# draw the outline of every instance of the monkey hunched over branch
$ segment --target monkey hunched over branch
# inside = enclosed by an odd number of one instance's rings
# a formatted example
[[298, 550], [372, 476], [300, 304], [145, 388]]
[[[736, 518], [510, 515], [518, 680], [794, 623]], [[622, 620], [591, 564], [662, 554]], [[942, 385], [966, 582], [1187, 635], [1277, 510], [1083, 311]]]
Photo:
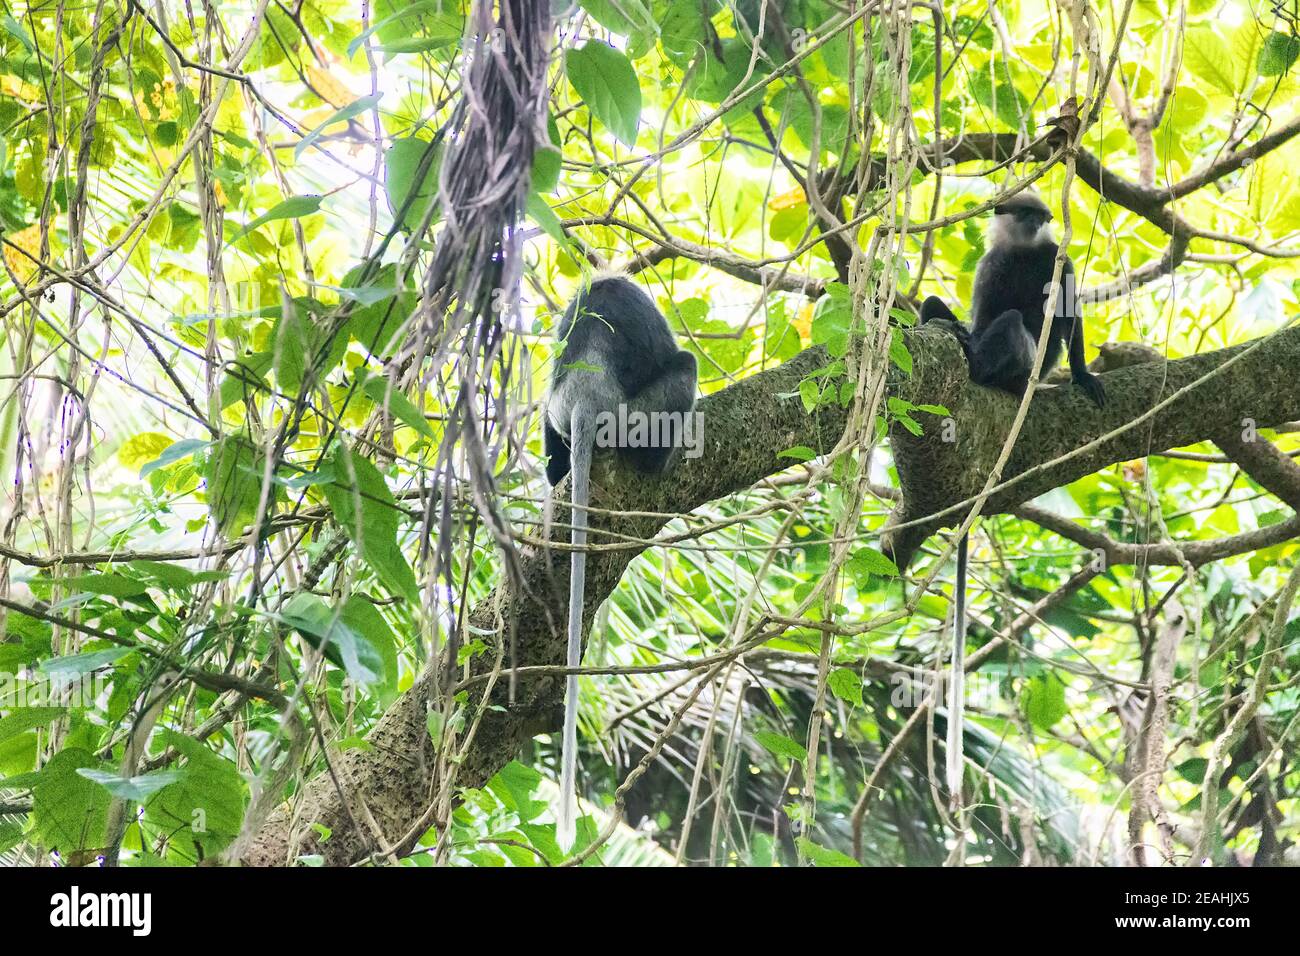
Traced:
[[[697, 378], [696, 359], [691, 353], [679, 349], [668, 323], [646, 293], [622, 275], [595, 278], [568, 306], [557, 331], [564, 350], [555, 360], [544, 425], [544, 449], [549, 458], [546, 473], [553, 486], [571, 471], [572, 545], [566, 667], [578, 668], [581, 658], [590, 465], [598, 437], [602, 448], [612, 447], [640, 471], [656, 474], [669, 470], [680, 455], [683, 419], [694, 407]], [[569, 674], [566, 684], [557, 839], [565, 850], [573, 844], [576, 825], [576, 732], [578, 675]], [[617, 416], [621, 422], [639, 418], [668, 424], [668, 435], [659, 427], [626, 430], [597, 428], [602, 416]]]

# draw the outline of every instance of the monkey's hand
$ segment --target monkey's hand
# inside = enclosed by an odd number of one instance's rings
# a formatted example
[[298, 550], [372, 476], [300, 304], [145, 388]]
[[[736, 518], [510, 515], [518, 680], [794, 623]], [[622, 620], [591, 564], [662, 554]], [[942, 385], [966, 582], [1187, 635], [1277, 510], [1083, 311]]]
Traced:
[[1104, 407], [1106, 403], [1106, 393], [1104, 385], [1097, 376], [1085, 371], [1072, 376], [1074, 384], [1083, 390], [1085, 394], [1099, 409]]

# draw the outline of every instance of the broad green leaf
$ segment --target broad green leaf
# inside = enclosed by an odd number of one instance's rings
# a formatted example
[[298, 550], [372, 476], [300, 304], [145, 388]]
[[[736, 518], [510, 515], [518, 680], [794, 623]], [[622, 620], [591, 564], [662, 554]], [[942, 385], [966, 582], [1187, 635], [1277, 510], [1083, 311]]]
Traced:
[[77, 772], [85, 768], [97, 769], [101, 764], [96, 757], [86, 750], [70, 747], [56, 753], [40, 771], [32, 790], [33, 803], [32, 814], [33, 831], [41, 843], [66, 855], [75, 850], [104, 847], [107, 813], [111, 797], [107, 790]]
[[66, 713], [66, 707], [16, 707], [6, 716], [0, 717], [0, 743], [18, 735], [37, 728], [45, 726]]
[[342, 620], [353, 632], [361, 637], [377, 654], [376, 684], [375, 689], [381, 703], [387, 703], [396, 696], [399, 674], [396, 637], [378, 608], [362, 594], [353, 593], [344, 604], [342, 611]]
[[568, 50], [565, 59], [566, 75], [576, 91], [597, 119], [610, 130], [619, 141], [630, 148], [635, 146], [642, 104], [640, 87], [636, 72], [625, 54], [600, 41], [592, 40], [580, 48]]
[[174, 835], [169, 844], [169, 852], [187, 859], [196, 858], [195, 845], [200, 845], [208, 858], [231, 842], [238, 833], [243, 819], [245, 786], [237, 767], [230, 761], [212, 752], [201, 742], [172, 731], [164, 731], [165, 741], [185, 757], [182, 778], [153, 794], [145, 803], [145, 824]]
[[805, 462], [811, 460], [818, 455], [812, 448], [800, 445], [785, 450], [777, 454], [777, 458], [789, 458], [799, 462]]
[[133, 651], [128, 647], [112, 647], [106, 649], [53, 658], [41, 662], [40, 670], [53, 678], [67, 679], [79, 677], [112, 664]]
[[764, 731], [757, 731], [754, 735], [757, 742], [776, 757], [787, 758], [800, 762], [807, 760], [807, 751], [805, 747], [788, 737], [774, 732]]
[[386, 408], [398, 419], [429, 439], [436, 440], [436, 435], [424, 416], [410, 399], [399, 390], [393, 387], [388, 379], [379, 375], [367, 374], [364, 369], [359, 369], [358, 374], [363, 392], [377, 405]]
[[143, 432], [129, 437], [118, 449], [117, 456], [122, 465], [131, 471], [139, 471], [148, 463], [154, 460], [164, 451], [176, 442], [171, 436], [155, 432]]
[[[207, 485], [207, 502], [218, 527], [223, 533], [234, 534], [251, 525], [257, 516], [263, 484], [263, 453], [244, 435], [237, 434], [223, 437], [215, 442], [204, 467], [204, 475]], [[279, 488], [272, 482], [267, 491], [267, 504], [264, 517], [273, 513]]]
[[822, 846], [813, 842], [805, 837], [797, 837], [796, 843], [799, 850], [810, 862], [819, 867], [857, 867], [861, 865], [851, 857], [839, 851]]
[[140, 596], [147, 592], [147, 585], [143, 582], [120, 573], [111, 572], [77, 575], [65, 579], [64, 584], [70, 592], [95, 594], [119, 598], [128, 598]]
[[[400, 28], [393, 33], [399, 33], [404, 26], [401, 22], [409, 19], [408, 25], [418, 19], [433, 36], [441, 38], [443, 46], [460, 38], [463, 28], [463, 19], [458, 10], [452, 7], [447, 0], [420, 0], [405, 6], [397, 11], [374, 22], [349, 43], [346, 54], [350, 60], [368, 37], [378, 32], [382, 38], [390, 36], [390, 28]], [[386, 38], [384, 49], [399, 38], [395, 36], [392, 40]], [[434, 14], [427, 19], [422, 18], [424, 14]]]
[[1270, 77], [1285, 74], [1291, 69], [1300, 53], [1300, 38], [1281, 33], [1273, 30], [1265, 39], [1259, 51], [1257, 68], [1260, 75]]
[[307, 592], [297, 592], [279, 613], [281, 618], [299, 631], [311, 645], [321, 650], [326, 658], [346, 671], [350, 678], [362, 685], [369, 685], [379, 680], [384, 669], [384, 662], [378, 651], [345, 621], [342, 611], [332, 608], [319, 598]]
[[139, 477], [145, 478], [154, 471], [191, 456], [209, 447], [209, 442], [196, 439], [184, 439], [168, 445], [151, 460], [146, 461], [139, 469]]
[[537, 192], [530, 192], [526, 200], [526, 212], [548, 235], [564, 248], [568, 248], [570, 244], [561, 222], [549, 205]]
[[322, 487], [340, 526], [360, 548], [362, 554], [386, 588], [415, 605], [419, 602], [418, 588], [413, 574], [397, 544], [398, 514], [395, 501], [381, 473], [368, 459], [352, 453], [341, 443], [335, 447], [333, 462], [337, 481]]
[[862, 680], [858, 672], [848, 668], [839, 668], [828, 674], [828, 687], [837, 698], [855, 706], [864, 706]]
[[241, 229], [226, 245], [232, 244], [267, 223], [280, 220], [300, 218], [318, 212], [324, 197], [319, 195], [304, 195], [291, 197], [282, 201], [262, 215], [256, 218]]
[[438, 220], [437, 199], [439, 175], [443, 152], [441, 142], [436, 145], [416, 137], [396, 140], [385, 154], [385, 188], [390, 210], [401, 228], [408, 233], [417, 229], [433, 206], [431, 222]]

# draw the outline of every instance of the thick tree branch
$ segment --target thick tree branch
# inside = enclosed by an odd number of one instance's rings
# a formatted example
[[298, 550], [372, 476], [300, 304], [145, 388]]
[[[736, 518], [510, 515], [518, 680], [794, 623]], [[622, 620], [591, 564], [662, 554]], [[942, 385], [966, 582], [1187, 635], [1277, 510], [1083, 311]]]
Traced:
[[[1289, 329], [1255, 349], [1250, 344], [1167, 363], [1144, 363], [1106, 373], [1109, 406], [1099, 413], [1072, 387], [1044, 388], [1036, 397], [1005, 473], [1007, 482], [989, 498], [985, 514], [1004, 512], [1041, 493], [1116, 462], [1208, 439], [1250, 416], [1262, 426], [1300, 418], [1300, 329]], [[593, 507], [638, 514], [607, 522], [606, 531], [649, 540], [662, 526], [665, 514], [684, 513], [786, 469], [790, 462], [777, 456], [797, 444], [830, 449], [844, 430], [844, 412], [836, 403], [810, 418], [797, 397], [799, 381], [829, 364], [826, 350], [815, 346], [779, 367], [750, 377], [703, 400], [704, 456], [683, 463], [663, 481], [642, 477], [605, 458], [593, 470]], [[906, 335], [914, 366], [912, 377], [894, 383], [891, 390], [903, 399], [947, 405], [958, 424], [956, 443], [894, 432], [893, 445], [904, 497], [895, 515], [894, 541], [913, 550], [932, 530], [960, 519], [961, 509], [941, 518], [934, 515], [969, 497], [998, 450], [1013, 408], [1013, 398], [970, 384], [955, 340], [939, 330], [921, 329]], [[348, 750], [336, 763], [352, 806], [371, 815], [393, 844], [422, 816], [436, 787], [431, 771], [437, 764], [424, 717], [431, 687], [423, 678], [391, 707], [369, 738], [372, 748]], [[473, 627], [498, 634], [501, 649], [514, 639], [517, 665], [553, 665], [563, 660], [567, 553], [538, 548], [522, 557], [523, 587], [498, 586], [470, 615]], [[328, 777], [309, 783], [294, 821], [283, 811], [270, 820], [242, 861], [251, 865], [285, 864], [301, 853], [321, 853], [329, 864], [350, 864], [384, 849], [349, 824], [350, 816]], [[562, 679], [550, 675], [519, 679], [513, 704], [501, 693], [494, 697], [457, 771], [456, 786], [480, 787], [513, 757], [527, 738], [550, 729], [562, 692]], [[638, 550], [593, 551], [588, 563], [585, 615], [588, 623]], [[1123, 429], [1171, 394], [1217, 372], [1135, 427]], [[311, 822], [331, 829], [331, 838], [322, 844]], [[1211, 561], [1216, 553], [1210, 542], [1196, 558]], [[481, 673], [493, 664], [479, 657], [470, 669]], [[1296, 532], [1277, 524], [1259, 535]], [[557, 522], [567, 521], [566, 509], [557, 505]]]

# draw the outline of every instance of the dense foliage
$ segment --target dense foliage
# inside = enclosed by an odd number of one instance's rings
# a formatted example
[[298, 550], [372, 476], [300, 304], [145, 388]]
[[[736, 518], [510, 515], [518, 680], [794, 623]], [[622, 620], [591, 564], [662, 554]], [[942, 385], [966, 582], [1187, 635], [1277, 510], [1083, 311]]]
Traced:
[[[411, 759], [419, 800], [396, 833], [360, 799], [343, 814], [376, 863], [537, 866], [565, 860], [553, 836], [559, 734], [538, 732], [483, 781], [458, 779], [510, 702], [511, 625], [491, 620], [490, 598], [553, 535], [537, 413], [555, 352], [549, 331], [586, 273], [610, 265], [635, 274], [697, 357], [706, 396], [822, 345], [828, 357], [781, 398], [805, 409], [846, 408], [845, 435], [798, 434], [764, 482], [678, 513], [622, 576], [594, 620], [581, 685], [582, 862], [657, 865], [1217, 862], [1295, 862], [1300, 618], [1289, 619], [1297, 541], [1249, 537], [1294, 517], [1296, 429], [1263, 413], [1206, 424], [1205, 443], [1108, 466], [974, 527], [964, 795], [955, 814], [942, 787], [944, 707], [930, 696], [947, 665], [951, 542], [934, 537], [901, 574], [879, 541], [896, 486], [890, 434], [939, 434], [949, 410], [885, 392], [913, 369], [912, 306], [935, 292], [965, 311], [990, 200], [1028, 177], [1057, 213], [1084, 290], [1090, 343], [1143, 341], [1171, 360], [1256, 340], [1290, 324], [1300, 308], [1300, 79], [1296, 5], [1219, 0], [898, 4], [805, 0], [585, 0], [553, 3], [544, 108], [510, 121], [521, 148], [447, 170], [478, 110], [499, 118], [499, 102], [475, 100], [471, 62], [514, 55], [520, 42], [503, 11], [467, 0], [17, 3], [0, 6], [0, 434], [0, 849], [8, 861], [185, 865], [245, 855], [277, 817], [300, 834], [280, 862], [335, 862], [313, 787], [347, 792], [386, 740], [371, 733], [400, 696], [426, 692], [434, 766]], [[447, 194], [476, 175], [514, 176], [522, 189], [467, 211]], [[1226, 431], [1286, 452], [1272, 484], [1217, 438]], [[465, 237], [500, 212], [511, 232], [491, 257]]]

